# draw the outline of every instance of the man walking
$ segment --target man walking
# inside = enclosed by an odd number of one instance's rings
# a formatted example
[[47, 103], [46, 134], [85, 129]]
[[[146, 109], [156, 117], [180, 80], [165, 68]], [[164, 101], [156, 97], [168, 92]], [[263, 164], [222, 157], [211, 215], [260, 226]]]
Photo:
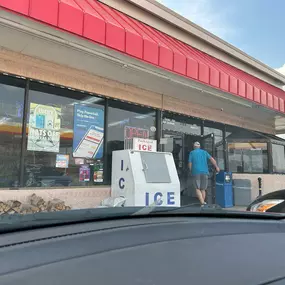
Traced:
[[196, 190], [196, 195], [202, 205], [206, 204], [205, 200], [206, 198], [206, 191], [208, 184], [208, 177], [209, 173], [208, 166], [208, 160], [210, 160], [218, 173], [220, 170], [214, 158], [206, 151], [201, 149], [200, 147], [200, 143], [195, 141], [194, 146], [194, 150], [190, 152], [189, 159], [189, 167], [190, 171], [193, 176], [193, 180], [194, 186]]

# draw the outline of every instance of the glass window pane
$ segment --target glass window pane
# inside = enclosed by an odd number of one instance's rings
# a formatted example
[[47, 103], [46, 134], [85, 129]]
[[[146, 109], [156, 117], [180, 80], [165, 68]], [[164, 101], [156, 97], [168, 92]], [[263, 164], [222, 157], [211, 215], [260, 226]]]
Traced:
[[104, 125], [104, 99], [50, 86], [40, 85], [34, 83], [31, 87], [29, 94], [29, 99], [27, 119], [28, 126], [27, 141], [27, 150], [25, 160], [25, 187], [51, 187], [74, 186], [88, 186], [103, 182], [103, 147]]
[[240, 173], [268, 173], [268, 160], [267, 143], [260, 143], [256, 142], [250, 143], [239, 143], [229, 143], [228, 145], [229, 161], [229, 165], [230, 171]]
[[195, 141], [201, 141], [201, 120], [169, 112], [164, 112], [163, 115], [162, 124], [164, 142], [162, 146], [162, 150], [166, 152], [172, 152], [179, 175], [183, 172], [188, 170], [188, 160], [189, 152], [193, 149], [193, 145]]
[[223, 139], [223, 133], [222, 129], [220, 129], [218, 128], [205, 126], [204, 129], [204, 135], [213, 134], [214, 134], [215, 139], [215, 143], [218, 143], [222, 141]]
[[163, 131], [169, 132], [170, 131], [174, 131], [174, 132], [187, 134], [199, 136], [201, 135], [201, 120], [188, 117], [179, 115], [180, 114], [175, 114], [167, 112], [165, 112], [163, 116]]
[[19, 186], [20, 159], [21, 153], [22, 131], [23, 116], [24, 96], [25, 91], [24, 86], [24, 81], [9, 79], [8, 77], [0, 78], [0, 162], [1, 160], [0, 169], [0, 187], [8, 187]]
[[225, 170], [225, 159], [224, 144], [220, 144], [215, 147], [216, 154], [215, 154], [218, 165], [221, 170]]
[[134, 137], [139, 137], [143, 138], [156, 139], [156, 111], [152, 109], [135, 105], [133, 105], [118, 101], [112, 101], [110, 100], [108, 104], [108, 145], [107, 149], [108, 153], [107, 163], [108, 163], [107, 169], [107, 173], [108, 177], [107, 180], [109, 184], [111, 180], [112, 151], [126, 149], [132, 145], [132, 141]]
[[237, 147], [235, 143], [229, 143], [228, 146], [228, 152], [229, 166], [229, 170], [232, 172], [241, 173], [243, 172], [242, 165], [243, 165], [242, 160], [242, 150], [238, 147]]
[[228, 141], [239, 140], [251, 140], [253, 141], [257, 139], [263, 139], [265, 138], [262, 134], [252, 131], [237, 127], [231, 126], [226, 126], [226, 138]]
[[273, 172], [281, 173], [285, 173], [285, 155], [284, 146], [280, 145], [272, 144], [272, 148], [273, 166]]

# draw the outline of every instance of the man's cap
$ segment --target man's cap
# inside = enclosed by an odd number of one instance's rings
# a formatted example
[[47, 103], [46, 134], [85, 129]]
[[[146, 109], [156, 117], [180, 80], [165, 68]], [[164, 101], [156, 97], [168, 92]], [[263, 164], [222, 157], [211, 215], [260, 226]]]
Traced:
[[194, 145], [194, 146], [199, 147], [200, 145], [200, 143], [199, 142], [195, 142]]

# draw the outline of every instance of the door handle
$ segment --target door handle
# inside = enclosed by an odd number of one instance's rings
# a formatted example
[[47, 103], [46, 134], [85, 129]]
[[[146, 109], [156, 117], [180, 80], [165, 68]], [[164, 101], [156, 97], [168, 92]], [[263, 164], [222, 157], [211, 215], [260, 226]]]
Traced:
[[148, 170], [148, 167], [146, 163], [144, 162], [146, 161], [142, 161], [143, 169], [141, 170], [145, 171]]

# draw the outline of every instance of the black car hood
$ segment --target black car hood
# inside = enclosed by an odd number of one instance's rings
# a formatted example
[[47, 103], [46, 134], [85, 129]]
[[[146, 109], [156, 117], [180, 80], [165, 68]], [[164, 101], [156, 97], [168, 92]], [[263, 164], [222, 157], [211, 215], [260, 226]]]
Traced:
[[256, 198], [247, 208], [248, 211], [252, 205], [259, 203], [266, 200], [271, 200], [284, 199], [285, 201], [285, 189], [280, 190], [276, 191], [275, 191], [264, 195]]

